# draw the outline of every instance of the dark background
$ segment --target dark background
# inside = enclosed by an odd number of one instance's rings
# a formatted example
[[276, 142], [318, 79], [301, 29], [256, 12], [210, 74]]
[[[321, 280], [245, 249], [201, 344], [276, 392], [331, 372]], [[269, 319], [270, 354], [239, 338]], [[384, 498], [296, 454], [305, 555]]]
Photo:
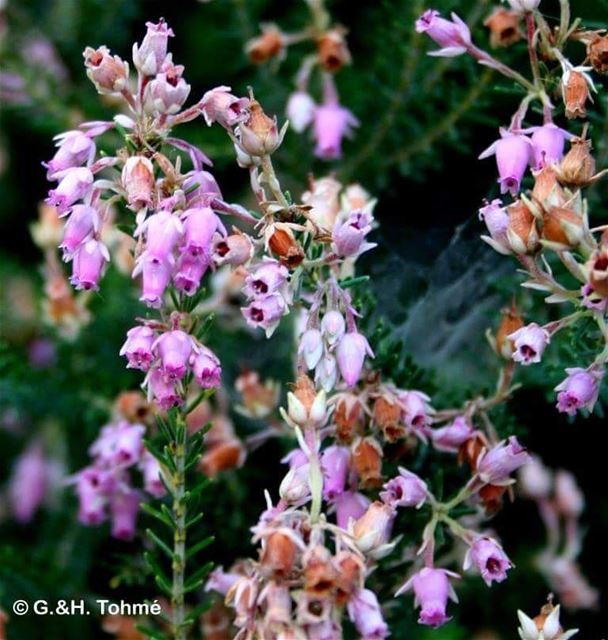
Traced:
[[[433, 45], [413, 35], [413, 21], [423, 4], [406, 0], [371, 2], [335, 1], [328, 4], [335, 19], [348, 26], [354, 63], [336, 78], [343, 101], [362, 122], [354, 140], [345, 142], [343, 164], [322, 163], [312, 157], [312, 140], [289, 132], [276, 162], [285, 186], [298, 195], [306, 188], [306, 175], [336, 171], [339, 178], [359, 181], [378, 197], [376, 241], [381, 245], [361, 262], [363, 271], [372, 274], [372, 289], [378, 300], [377, 315], [385, 318], [416, 363], [428, 369], [440, 399], [490, 386], [497, 365], [483, 336], [486, 327], [496, 325], [500, 308], [509, 302], [518, 285], [511, 261], [496, 255], [477, 238], [482, 229], [475, 214], [483, 198], [496, 196], [494, 163], [475, 158], [495, 138], [497, 126], [508, 121], [518, 96], [498, 90], [499, 82], [467, 60], [436, 61], [424, 55]], [[5, 380], [0, 401], [17, 408], [24, 430], [17, 436], [0, 433], [0, 480], [8, 475], [13, 458], [32, 432], [49, 426], [68, 435], [65, 456], [70, 473], [86, 463], [86, 449], [104, 419], [105, 405], [90, 400], [96, 393], [110, 400], [123, 388], [137, 385], [137, 377], [123, 370], [115, 354], [137, 308], [124, 278], [111, 272], [92, 308], [98, 316], [75, 345], [59, 345], [58, 365], [45, 372], [31, 372], [23, 361], [23, 351], [32, 337], [50, 333], [38, 323], [15, 327], [10, 320], [11, 300], [2, 295], [12, 277], [27, 278], [40, 288], [40, 254], [28, 234], [48, 186], [40, 163], [53, 155], [52, 136], [80, 121], [108, 117], [112, 111], [100, 103], [82, 68], [83, 46], [107, 44], [112, 51], [128, 59], [132, 42], [142, 38], [145, 21], [165, 17], [177, 35], [170, 43], [176, 62], [185, 64], [193, 101], [214, 85], [227, 84], [240, 94], [251, 84], [267, 111], [281, 116], [304, 46], [295, 49], [277, 71], [252, 68], [243, 53], [243, 43], [256, 32], [259, 21], [274, 20], [286, 29], [295, 28], [306, 18], [303, 3], [254, 0], [199, 2], [58, 0], [9, 3], [0, 53], [1, 69], [21, 72], [32, 92], [27, 105], [4, 104], [0, 116], [1, 173], [0, 178], [0, 296]], [[74, 500], [66, 494], [61, 508], [42, 514], [31, 528], [0, 521], [0, 599], [6, 607], [17, 595], [149, 593], [138, 582], [138, 547], [109, 541], [106, 530], [86, 530], [75, 523]], [[526, 374], [528, 385], [510, 405], [527, 444], [551, 466], [573, 470], [589, 502], [583, 518], [587, 532], [581, 563], [591, 583], [606, 592], [608, 506], [604, 468], [605, 419], [598, 417], [568, 421], [554, 411], [551, 388], [559, 381], [568, 350], [560, 350], [551, 361]], [[472, 580], [464, 584], [456, 624], [436, 632], [434, 638], [466, 638], [482, 627], [495, 627], [503, 638], [515, 637], [517, 607], [533, 614], [546, 596], [547, 586], [530, 565], [531, 553], [542, 545], [543, 531], [532, 504], [521, 500], [507, 507], [494, 523], [519, 568], [505, 584], [488, 589]], [[247, 531], [262, 507], [262, 488], [275, 488], [281, 476], [279, 443], [272, 443], [249, 458], [246, 469], [222, 479], [222, 502], [208, 498], [206, 519], [220, 539], [212, 552], [218, 564], [250, 552]], [[247, 174], [234, 165], [232, 150], [221, 132], [197, 122], [183, 128], [183, 136], [200, 145], [215, 161], [214, 172], [228, 200], [247, 199]], [[44, 633], [30, 620], [15, 621], [13, 638], [94, 637], [96, 625], [85, 620], [45, 621]], [[259, 355], [252, 356], [248, 337], [232, 342], [236, 373], [238, 364], [261, 365], [279, 378], [288, 354], [285, 346], [272, 361], [260, 342]], [[562, 614], [567, 627], [580, 626], [583, 639], [600, 640], [608, 627], [605, 595], [601, 611]], [[488, 42], [480, 21], [489, 13], [492, 3], [439, 0], [435, 5], [445, 13], [454, 8], [472, 21], [481, 46]], [[35, 63], [24, 53], [24, 43], [35, 34], [49, 40], [66, 72], [60, 78], [48, 60]], [[606, 156], [605, 134], [608, 124], [605, 98], [600, 92], [591, 124], [600, 163]], [[576, 0], [572, 8], [590, 27], [608, 20], [606, 1]], [[590, 194], [595, 219], [605, 223], [606, 187], [602, 182]], [[517, 291], [518, 298], [532, 320], [546, 313], [537, 297]], [[497, 54], [525, 69], [525, 46]], [[542, 2], [546, 15], [557, 16], [556, 3]], [[109, 580], [119, 574], [119, 592], [108, 587]], [[426, 638], [426, 632], [416, 627], [407, 637]], [[410, 600], [399, 604], [411, 619]]]

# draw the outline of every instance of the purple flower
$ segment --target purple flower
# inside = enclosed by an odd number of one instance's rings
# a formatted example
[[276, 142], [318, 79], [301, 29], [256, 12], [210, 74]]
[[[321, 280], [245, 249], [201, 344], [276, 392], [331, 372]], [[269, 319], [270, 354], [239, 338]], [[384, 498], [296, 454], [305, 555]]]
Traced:
[[131, 540], [135, 534], [135, 528], [137, 515], [141, 499], [139, 492], [130, 488], [126, 488], [115, 492], [112, 497], [110, 505], [112, 524], [112, 537], [122, 540]]
[[556, 472], [555, 479], [555, 505], [560, 514], [568, 518], [576, 519], [580, 517], [584, 509], [585, 503], [584, 495], [579, 487], [573, 474], [565, 470], [561, 469]]
[[274, 293], [267, 296], [254, 299], [247, 307], [241, 309], [243, 313], [248, 325], [255, 328], [260, 327], [266, 331], [266, 335], [269, 336], [274, 332], [286, 310], [286, 306], [283, 297], [278, 294]]
[[168, 38], [175, 36], [171, 28], [161, 19], [157, 25], [151, 22], [146, 23], [147, 31], [140, 45], [135, 44], [133, 47], [133, 60], [135, 67], [145, 75], [150, 76], [156, 75], [160, 70], [167, 56]]
[[491, 449], [482, 453], [477, 463], [477, 473], [482, 481], [488, 484], [499, 485], [504, 485], [512, 483], [508, 476], [528, 462], [529, 457], [524, 447], [522, 447], [515, 436], [511, 436], [507, 440], [500, 443]]
[[209, 266], [209, 258], [203, 255], [193, 256], [189, 253], [182, 253], [179, 258], [175, 275], [173, 277], [173, 281], [177, 289], [184, 292], [188, 296], [193, 296], [199, 288], [201, 280]]
[[265, 258], [259, 266], [255, 270], [247, 276], [243, 290], [246, 295], [250, 297], [262, 297], [275, 292], [286, 282], [288, 274], [288, 269], [278, 261], [271, 258]]
[[161, 211], [148, 217], [144, 223], [143, 227], [146, 233], [146, 253], [160, 260], [166, 260], [170, 259], [172, 253], [183, 232], [183, 225], [178, 216], [167, 211]]
[[329, 310], [323, 317], [321, 324], [321, 329], [323, 334], [330, 346], [333, 346], [342, 339], [345, 332], [345, 321], [343, 316], [338, 310]]
[[163, 295], [171, 278], [172, 268], [172, 263], [168, 260], [162, 260], [151, 255], [144, 251], [138, 260], [135, 268], [133, 272], [133, 277], [142, 274], [142, 295], [139, 299], [146, 303], [149, 307], [156, 308], [160, 308], [162, 301]]
[[322, 358], [323, 354], [323, 341], [321, 331], [315, 328], [309, 328], [301, 336], [297, 354], [303, 357], [308, 369], [314, 369]]
[[452, 423], [441, 428], [431, 430], [430, 434], [433, 444], [437, 450], [452, 453], [457, 453], [463, 443], [468, 440], [474, 432], [473, 428], [464, 416], [458, 416]]
[[74, 205], [64, 228], [64, 233], [62, 242], [59, 246], [67, 256], [71, 255], [84, 241], [89, 239], [93, 234], [99, 230], [100, 224], [99, 215], [95, 208], [85, 205]]
[[466, 52], [471, 43], [471, 35], [468, 27], [455, 13], [451, 13], [452, 21], [440, 17], [440, 13], [436, 10], [428, 9], [416, 22], [416, 31], [419, 33], [425, 33], [441, 47], [438, 51], [429, 52], [431, 56], [453, 57], [462, 54]]
[[344, 492], [349, 468], [350, 454], [348, 447], [334, 445], [323, 451], [321, 458], [321, 466], [324, 478], [323, 489], [323, 495], [325, 499], [329, 501], [333, 500]]
[[382, 501], [394, 508], [399, 507], [414, 507], [418, 508], [423, 505], [428, 495], [427, 484], [415, 474], [399, 466], [399, 475], [385, 483], [383, 486], [384, 491], [379, 494]]
[[163, 64], [161, 72], [157, 74], [155, 78], [148, 83], [145, 89], [144, 100], [144, 104], [145, 110], [149, 113], [172, 114], [179, 112], [190, 92], [190, 87], [182, 77], [184, 69], [183, 65], [174, 65], [169, 59]]
[[220, 386], [221, 376], [221, 366], [219, 358], [209, 349], [205, 346], [201, 346], [196, 350], [198, 351], [194, 358], [192, 367], [195, 378], [198, 384], [204, 389], [214, 388]]
[[362, 494], [352, 491], [345, 491], [334, 499], [334, 504], [336, 511], [336, 522], [340, 528], [347, 530], [350, 520], [356, 521], [360, 519], [371, 504], [369, 499]]
[[604, 371], [595, 369], [586, 369], [578, 368], [567, 368], [566, 372], [569, 376], [554, 388], [558, 392], [557, 399], [557, 407], [560, 412], [564, 412], [569, 415], [573, 415], [580, 409], [586, 409], [591, 412], [597, 400], [599, 393], [599, 384], [604, 375]]
[[106, 262], [109, 262], [110, 258], [109, 253], [105, 245], [95, 239], [90, 239], [78, 247], [73, 257], [72, 274], [70, 281], [77, 290], [97, 290], [99, 281], [101, 277]]
[[481, 237], [497, 251], [505, 255], [511, 253], [510, 246], [507, 236], [507, 231], [509, 224], [509, 216], [507, 211], [500, 199], [496, 199], [479, 209], [479, 218], [484, 221], [491, 237], [483, 236]]
[[123, 467], [127, 467], [131, 466], [139, 461], [143, 450], [143, 436], [145, 432], [145, 426], [138, 424], [131, 424], [127, 422], [121, 422], [117, 430], [114, 446], [114, 463], [118, 466]]
[[568, 132], [551, 123], [549, 123], [535, 129], [531, 137], [533, 166], [535, 170], [539, 170], [546, 166], [559, 163], [563, 157], [564, 153], [565, 140], [571, 137]]
[[382, 611], [375, 594], [370, 589], [358, 589], [349, 599], [347, 605], [347, 609], [350, 620], [353, 622], [362, 640], [382, 640], [390, 635], [387, 625], [383, 618]]
[[366, 212], [361, 211], [351, 213], [345, 221], [338, 220], [332, 229], [333, 250], [341, 257], [356, 256], [376, 246], [375, 244], [365, 242], [365, 237], [371, 230], [372, 215]]
[[203, 97], [200, 103], [202, 112], [208, 126], [216, 122], [228, 130], [248, 118], [249, 112], [249, 98], [239, 98], [230, 93], [231, 88], [226, 86], [220, 86], [206, 92]]
[[305, 91], [298, 90], [294, 92], [289, 96], [286, 109], [286, 115], [289, 120], [291, 128], [298, 133], [302, 133], [313, 121], [316, 105], [312, 97]]
[[190, 209], [184, 212], [184, 225], [185, 231], [184, 244], [181, 251], [188, 252], [193, 256], [200, 255], [209, 256], [213, 237], [216, 231], [222, 231], [225, 236], [225, 230], [216, 214], [209, 207], [201, 207], [203, 208]]
[[475, 566], [479, 571], [485, 583], [489, 586], [494, 582], [503, 582], [507, 577], [507, 572], [513, 565], [501, 547], [494, 539], [487, 537], [478, 537], [468, 549], [464, 560], [463, 569], [468, 570], [471, 566]]
[[52, 159], [47, 163], [42, 163], [47, 169], [47, 179], [54, 180], [56, 175], [68, 169], [80, 166], [86, 163], [91, 163], [95, 155], [96, 146], [94, 141], [87, 135], [80, 131], [75, 130], [66, 132], [55, 137], [57, 143], [58, 149]]
[[157, 351], [161, 361], [161, 367], [162, 373], [170, 379], [174, 380], [183, 378], [187, 370], [187, 366], [193, 349], [193, 342], [191, 336], [182, 330], [172, 330], [164, 333], [158, 337], [153, 345], [153, 349]]
[[430, 414], [432, 410], [429, 404], [430, 399], [428, 395], [416, 390], [403, 391], [398, 394], [398, 400], [403, 412], [403, 420], [406, 425], [421, 435], [424, 436], [430, 423]]
[[449, 596], [456, 602], [456, 596], [448, 580], [448, 576], [459, 577], [455, 574], [443, 569], [437, 569], [426, 567], [418, 572], [395, 593], [396, 597], [412, 587], [415, 595], [415, 604], [421, 608], [418, 623], [436, 628], [443, 625], [450, 619], [446, 613], [447, 605]]
[[323, 160], [331, 160], [341, 158], [341, 144], [344, 136], [350, 137], [352, 128], [358, 126], [358, 121], [351, 112], [336, 101], [330, 100], [317, 107], [314, 112], [314, 137], [316, 142], [315, 155]]
[[127, 333], [127, 338], [119, 353], [122, 356], [126, 356], [128, 361], [127, 368], [132, 368], [147, 371], [150, 367], [153, 358], [152, 347], [154, 340], [154, 333], [149, 327], [143, 326], [138, 326], [130, 329]]
[[375, 357], [366, 338], [361, 334], [356, 331], [350, 331], [343, 336], [338, 345], [336, 350], [337, 362], [340, 372], [348, 387], [350, 387], [356, 384], [361, 374], [366, 353], [369, 357]]
[[182, 399], [173, 382], [167, 379], [159, 368], [154, 368], [149, 371], [144, 383], [147, 386], [150, 396], [155, 398], [161, 408], [166, 410], [182, 405]]
[[182, 188], [186, 195], [186, 202], [189, 207], [199, 203], [206, 204], [209, 199], [213, 197], [217, 197], [221, 198], [222, 194], [216, 180], [212, 174], [203, 170], [197, 170], [186, 175], [188, 176], [183, 183]]
[[78, 475], [76, 483], [76, 490], [79, 500], [79, 508], [78, 519], [81, 523], [89, 526], [100, 524], [106, 517], [107, 500], [104, 489], [105, 477], [107, 473], [93, 467], [89, 467], [82, 470]]
[[161, 498], [166, 494], [166, 490], [161, 478], [161, 468], [157, 459], [148, 451], [144, 449], [139, 465], [142, 472], [144, 483], [144, 490], [156, 498]]
[[68, 169], [54, 176], [61, 179], [56, 188], [50, 191], [46, 202], [50, 205], [56, 206], [60, 214], [65, 214], [72, 205], [87, 194], [90, 190], [94, 180], [94, 176], [88, 168], [81, 167]]
[[509, 335], [508, 338], [513, 341], [515, 347], [512, 357], [514, 361], [526, 365], [540, 362], [543, 353], [550, 340], [550, 333], [536, 323], [530, 323]]
[[328, 393], [334, 388], [337, 380], [337, 363], [336, 358], [327, 352], [321, 359], [316, 368], [315, 373], [315, 383], [322, 388]]
[[33, 519], [44, 499], [48, 484], [49, 476], [49, 467], [40, 444], [34, 441], [21, 454], [16, 462], [11, 475], [8, 488], [8, 495], [12, 513], [17, 521], [21, 523], [28, 523]]
[[495, 142], [478, 157], [482, 159], [495, 155], [499, 174], [499, 181], [502, 194], [509, 192], [515, 197], [520, 189], [520, 184], [530, 160], [531, 152], [531, 140], [524, 135], [511, 133], [501, 128], [501, 138]]

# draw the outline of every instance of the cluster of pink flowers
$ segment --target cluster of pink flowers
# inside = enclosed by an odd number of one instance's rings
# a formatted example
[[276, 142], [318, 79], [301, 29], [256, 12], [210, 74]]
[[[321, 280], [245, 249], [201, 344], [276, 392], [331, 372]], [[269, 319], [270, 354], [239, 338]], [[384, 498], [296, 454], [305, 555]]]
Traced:
[[209, 348], [201, 344], [190, 334], [179, 328], [179, 313], [173, 317], [173, 329], [164, 328], [155, 323], [140, 325], [128, 330], [127, 339], [120, 351], [128, 360], [127, 368], [134, 368], [147, 372], [144, 383], [150, 399], [154, 398], [161, 408], [165, 410], [182, 404], [185, 392], [180, 386], [186, 375], [191, 372], [201, 389], [209, 389], [219, 386], [221, 377], [221, 367], [219, 359]]
[[112, 524], [112, 537], [130, 541], [136, 533], [136, 520], [140, 504], [145, 498], [141, 490], [134, 487], [134, 470], [139, 469], [143, 478], [143, 490], [154, 497], [161, 497], [166, 493], [161, 479], [159, 462], [144, 448], [143, 439], [146, 428], [143, 424], [129, 422], [124, 419], [119, 419], [103, 427], [99, 436], [88, 450], [93, 462], [77, 473], [72, 479], [79, 501], [79, 521], [86, 525], [98, 525], [110, 517]]
[[[585, 129], [580, 138], [554, 123], [556, 108], [551, 95], [551, 79], [543, 79], [538, 62], [538, 45], [549, 47], [561, 76], [562, 100], [566, 117], [570, 119], [586, 117], [585, 105], [595, 87], [588, 72], [593, 68], [601, 73], [605, 70], [601, 58], [602, 39], [597, 32], [581, 32], [577, 38], [586, 45], [591, 67], [575, 66], [564, 57], [562, 46], [569, 34], [561, 32], [558, 44], [552, 43], [545, 23], [535, 17], [539, 1], [510, 2], [516, 18], [526, 20], [529, 36], [528, 44], [534, 81], [531, 82], [474, 45], [468, 27], [454, 14], [451, 21], [441, 18], [437, 11], [427, 11], [417, 23], [417, 31], [424, 32], [442, 47], [435, 55], [451, 56], [467, 53], [482, 64], [493, 68], [522, 85], [527, 93], [513, 116], [509, 127], [500, 129], [500, 138], [481, 154], [480, 159], [495, 155], [501, 194], [510, 193], [514, 200], [506, 205], [500, 198], [484, 205], [479, 213], [489, 232], [483, 239], [501, 254], [515, 255], [530, 277], [524, 286], [548, 293], [547, 303], [573, 303], [575, 312], [543, 327], [534, 322], [520, 327], [509, 336], [513, 360], [524, 365], [540, 362], [546, 347], [556, 333], [586, 316], [592, 316], [598, 325], [600, 340], [604, 343], [605, 301], [607, 294], [605, 257], [607, 240], [603, 235], [598, 241], [589, 227], [587, 206], [582, 195], [583, 189], [598, 180], [604, 172], [595, 173], [595, 163]], [[593, 411], [604, 375], [606, 356], [602, 345], [594, 361], [586, 367], [577, 366], [566, 369], [567, 377], [556, 386], [558, 411], [573, 415], [581, 409]], [[579, 289], [570, 289], [558, 280], [543, 254], [543, 250], [553, 251], [562, 263], [568, 278], [574, 276], [579, 283]], [[539, 101], [543, 114], [543, 125], [524, 125], [532, 101]], [[532, 172], [533, 188], [528, 195], [521, 189], [528, 167]], [[570, 150], [565, 154], [566, 141], [570, 141]]]

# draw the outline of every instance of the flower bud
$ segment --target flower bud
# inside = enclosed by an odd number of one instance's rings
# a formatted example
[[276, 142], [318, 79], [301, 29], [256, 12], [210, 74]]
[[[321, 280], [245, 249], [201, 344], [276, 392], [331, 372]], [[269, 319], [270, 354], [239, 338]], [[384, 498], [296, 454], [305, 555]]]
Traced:
[[521, 38], [520, 23], [520, 16], [517, 12], [511, 11], [502, 7], [496, 7], [489, 17], [484, 21], [484, 25], [490, 30], [490, 44], [493, 48], [502, 47], [506, 47], [516, 42]]
[[360, 438], [352, 445], [352, 465], [359, 478], [359, 485], [365, 488], [378, 486], [382, 480], [382, 461], [383, 453], [382, 448], [374, 437], [369, 436], [365, 438]]
[[567, 248], [574, 248], [578, 246], [583, 238], [584, 232], [583, 217], [571, 209], [562, 207], [551, 207], [549, 211], [543, 214], [543, 218], [542, 237], [547, 241], [561, 245]]
[[540, 3], [540, 0], [507, 0], [508, 3], [514, 11], [522, 12], [523, 13], [527, 12], [531, 12], [537, 9]]
[[193, 341], [191, 336], [182, 330], [172, 330], [164, 333], [158, 337], [153, 345], [153, 349], [157, 352], [161, 362], [161, 368], [162, 372], [168, 379], [173, 380], [181, 379], [185, 376], [193, 349]]
[[535, 456], [531, 456], [529, 462], [520, 469], [519, 474], [519, 487], [523, 494], [532, 499], [538, 500], [549, 497], [553, 483], [552, 473], [547, 469], [539, 458]]
[[581, 138], [574, 138], [571, 142], [571, 147], [559, 166], [558, 175], [560, 182], [570, 187], [583, 187], [587, 186], [593, 182], [596, 166], [595, 160], [591, 153], [591, 141]]
[[323, 335], [330, 346], [333, 346], [342, 339], [345, 332], [345, 321], [343, 316], [338, 310], [329, 310], [323, 317], [321, 323], [321, 328]]
[[204, 389], [215, 388], [219, 386], [221, 381], [221, 365], [219, 359], [208, 347], [200, 346], [197, 353], [194, 358], [192, 365], [192, 370], [196, 380], [200, 387]]
[[315, 328], [312, 328], [305, 331], [300, 338], [300, 343], [298, 349], [298, 353], [304, 360], [308, 369], [315, 369], [323, 354], [323, 341], [321, 331]]
[[342, 394], [336, 403], [333, 419], [336, 425], [336, 436], [339, 442], [346, 443], [350, 443], [355, 436], [359, 435], [362, 430], [363, 422], [363, 410], [360, 402], [357, 396], [353, 394]]
[[127, 193], [127, 198], [129, 207], [135, 210], [152, 205], [152, 192], [154, 185], [154, 168], [148, 157], [135, 155], [128, 158], [122, 170], [122, 183], [123, 187]]
[[522, 200], [517, 200], [507, 207], [509, 218], [509, 224], [507, 230], [507, 237], [510, 247], [515, 253], [528, 255], [536, 253], [540, 247], [539, 233], [536, 224], [536, 220], [529, 208]]
[[290, 228], [285, 226], [275, 226], [268, 242], [270, 248], [274, 254], [278, 256], [282, 264], [292, 269], [298, 266], [303, 260], [305, 256], [303, 250], [296, 240]]
[[239, 125], [239, 142], [244, 151], [251, 156], [262, 156], [270, 154], [279, 146], [282, 140], [282, 133], [279, 132], [276, 117], [271, 118], [266, 115], [258, 101], [252, 100], [249, 106], [249, 116], [247, 120]]
[[491, 236], [482, 236], [480, 237], [498, 252], [506, 255], [511, 253], [511, 249], [509, 243], [507, 235], [507, 231], [509, 224], [509, 215], [506, 208], [504, 208], [500, 199], [496, 199], [479, 209], [479, 219], [484, 221]]
[[262, 34], [248, 42], [245, 47], [245, 51], [253, 64], [262, 64], [274, 58], [281, 57], [284, 52], [285, 44], [285, 38], [283, 33], [273, 24], [262, 25]]
[[97, 290], [105, 265], [110, 260], [110, 256], [107, 247], [96, 239], [90, 239], [78, 247], [73, 258], [73, 270], [70, 281], [77, 290]]
[[133, 61], [136, 68], [142, 73], [147, 76], [154, 76], [161, 71], [161, 68], [167, 57], [168, 38], [174, 36], [172, 29], [168, 27], [167, 23], [161, 19], [157, 25], [151, 22], [146, 23], [147, 31], [141, 44], [133, 46]]
[[584, 496], [577, 484], [573, 474], [564, 470], [557, 470], [555, 477], [555, 503], [560, 513], [564, 516], [570, 518], [579, 518], [584, 508]]
[[416, 21], [416, 31], [419, 33], [425, 33], [441, 47], [438, 51], [432, 51], [430, 55], [444, 57], [453, 57], [465, 53], [471, 44], [471, 35], [468, 27], [456, 14], [452, 13], [452, 22], [446, 19], [441, 17], [438, 11], [429, 9]]
[[87, 75], [93, 83], [100, 94], [108, 94], [120, 92], [127, 87], [129, 68], [127, 63], [122, 61], [120, 57], [111, 55], [107, 47], [102, 46], [95, 50], [90, 47], [86, 48], [83, 54], [87, 71]]
[[597, 73], [604, 74], [608, 72], [608, 36], [604, 35], [602, 36], [598, 35], [587, 44], [587, 55], [592, 66]]
[[531, 137], [532, 148], [533, 168], [539, 170], [546, 166], [561, 162], [562, 158], [566, 139], [569, 135], [568, 132], [551, 123], [548, 123], [540, 127], [536, 128]]
[[434, 429], [430, 431], [430, 436], [434, 446], [439, 451], [453, 453], [457, 453], [462, 445], [473, 435], [473, 428], [464, 416], [458, 416], [452, 423], [441, 428]]
[[345, 30], [341, 28], [334, 28], [324, 33], [317, 41], [317, 48], [319, 64], [327, 71], [331, 72], [335, 72], [339, 70], [345, 65], [351, 63], [351, 58], [345, 38]]
[[590, 97], [590, 82], [582, 71], [577, 71], [576, 68], [565, 72], [562, 79], [562, 95], [565, 108], [565, 114], [568, 119], [581, 118], [585, 118], [587, 114], [586, 109], [586, 104]]
[[373, 418], [374, 422], [381, 430], [385, 438], [389, 442], [393, 442], [405, 436], [405, 429], [402, 423], [402, 409], [397, 401], [389, 396], [380, 396], [375, 400], [373, 408]]
[[302, 133], [312, 122], [314, 118], [314, 113], [316, 105], [312, 97], [305, 91], [295, 91], [289, 96], [286, 109], [286, 114], [290, 123], [290, 127], [297, 133]]
[[50, 191], [46, 200], [47, 204], [57, 207], [59, 214], [63, 214], [67, 213], [70, 207], [80, 199], [85, 197], [90, 191], [94, 181], [94, 176], [88, 168], [81, 167], [68, 169], [60, 175], [60, 181], [56, 188]]
[[357, 547], [362, 553], [369, 554], [373, 556], [377, 553], [382, 553], [382, 548], [387, 544], [390, 537], [392, 526], [394, 520], [395, 512], [393, 508], [379, 501], [372, 503], [364, 514], [356, 521], [352, 527], [352, 533], [354, 541]]
[[522, 447], [515, 436], [511, 436], [507, 440], [500, 443], [489, 450], [485, 451], [477, 462], [477, 472], [481, 480], [485, 483], [499, 486], [511, 483], [509, 476], [513, 472], [528, 462], [529, 457], [524, 447]]
[[373, 357], [373, 353], [365, 337], [356, 331], [352, 331], [345, 334], [340, 341], [336, 350], [338, 367], [343, 378], [348, 386], [351, 387], [357, 383], [361, 374], [366, 353], [369, 357]]
[[91, 137], [80, 131], [76, 130], [66, 132], [55, 137], [56, 143], [58, 148], [52, 159], [47, 163], [42, 163], [47, 169], [47, 179], [52, 180], [56, 174], [70, 168], [77, 167], [93, 160], [95, 154], [96, 146], [94, 141]]
[[141, 496], [138, 491], [131, 489], [124, 489], [116, 492], [112, 497], [110, 505], [112, 524], [112, 537], [122, 540], [130, 540], [135, 536], [136, 520], [141, 500]]
[[122, 356], [126, 356], [128, 361], [127, 368], [132, 368], [146, 371], [149, 369], [153, 359], [152, 346], [154, 339], [154, 333], [148, 326], [137, 326], [130, 329], [127, 333], [127, 338], [119, 353]]
[[534, 185], [532, 193], [532, 200], [542, 209], [546, 211], [552, 206], [560, 206], [564, 205], [566, 201], [566, 197], [562, 188], [558, 181], [556, 169], [552, 166], [546, 166], [539, 171], [534, 173]]
[[516, 308], [513, 306], [502, 311], [502, 318], [494, 339], [496, 352], [507, 360], [511, 359], [514, 348], [513, 341], [508, 337], [524, 326], [523, 319]]

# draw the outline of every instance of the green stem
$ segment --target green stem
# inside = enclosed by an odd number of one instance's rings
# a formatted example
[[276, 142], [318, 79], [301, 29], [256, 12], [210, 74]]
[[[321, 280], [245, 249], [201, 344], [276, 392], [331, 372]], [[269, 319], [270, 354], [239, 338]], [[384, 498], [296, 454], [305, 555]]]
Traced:
[[275, 172], [270, 155], [266, 155], [261, 157], [261, 165], [264, 178], [276, 200], [283, 208], [288, 209], [290, 205], [281, 190], [280, 184]]
[[185, 554], [186, 542], [186, 508], [184, 499], [185, 493], [185, 465], [187, 441], [187, 430], [180, 416], [176, 431], [176, 438], [173, 444], [173, 454], [175, 466], [175, 471], [172, 475], [172, 488], [173, 492], [172, 513], [175, 524], [174, 535], [173, 560], [172, 567], [173, 573], [171, 603], [172, 609], [172, 631], [174, 640], [186, 640], [186, 635], [184, 595], [184, 580], [186, 560]]

